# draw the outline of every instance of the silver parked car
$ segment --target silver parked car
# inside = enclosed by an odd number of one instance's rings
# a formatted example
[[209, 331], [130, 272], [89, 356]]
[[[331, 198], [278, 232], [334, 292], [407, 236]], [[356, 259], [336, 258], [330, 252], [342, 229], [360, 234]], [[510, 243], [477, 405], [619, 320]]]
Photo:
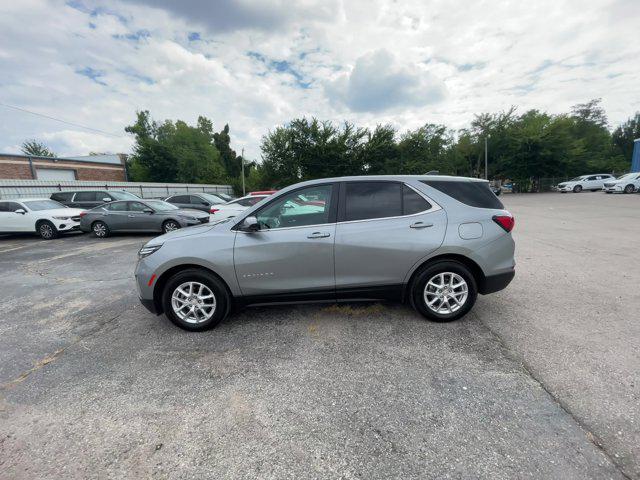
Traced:
[[365, 176], [314, 180], [293, 185], [261, 201], [235, 218], [167, 234], [151, 240], [140, 251], [135, 274], [141, 302], [153, 313], [163, 313], [177, 325], [188, 330], [203, 330], [218, 324], [234, 307], [275, 302], [360, 299], [365, 300], [388, 299], [406, 301], [429, 320], [450, 321], [464, 316], [474, 305], [478, 293], [487, 294], [505, 288], [514, 276], [514, 243], [511, 233], [515, 220], [490, 189], [486, 181], [461, 177], [433, 176]]
[[107, 237], [111, 232], [161, 232], [165, 233], [185, 227], [209, 223], [209, 214], [198, 210], [181, 209], [169, 203], [159, 200], [138, 200], [136, 201], [114, 201], [81, 213], [80, 229], [85, 232], [92, 232], [99, 238]]

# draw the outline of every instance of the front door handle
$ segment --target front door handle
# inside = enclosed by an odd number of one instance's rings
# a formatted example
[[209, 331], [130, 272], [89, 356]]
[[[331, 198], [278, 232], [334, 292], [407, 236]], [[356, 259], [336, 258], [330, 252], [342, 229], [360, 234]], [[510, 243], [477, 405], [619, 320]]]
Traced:
[[431, 227], [433, 226], [433, 223], [426, 223], [419, 221], [410, 225], [410, 228], [417, 229], [419, 229]]
[[128, 215], [129, 218], [134, 218], [137, 216], [135, 215]]
[[313, 232], [313, 233], [307, 236], [307, 238], [313, 239], [318, 238], [325, 238], [330, 236], [330, 233], [317, 232]]

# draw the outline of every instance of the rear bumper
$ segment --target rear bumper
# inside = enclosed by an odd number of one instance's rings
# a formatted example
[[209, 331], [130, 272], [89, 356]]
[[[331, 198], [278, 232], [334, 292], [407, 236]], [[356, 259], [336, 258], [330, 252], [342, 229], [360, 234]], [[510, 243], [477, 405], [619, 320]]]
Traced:
[[514, 270], [500, 274], [485, 277], [485, 278], [481, 285], [479, 285], [479, 293], [484, 295], [496, 292], [502, 290], [508, 286], [513, 279], [515, 275], [515, 270]]

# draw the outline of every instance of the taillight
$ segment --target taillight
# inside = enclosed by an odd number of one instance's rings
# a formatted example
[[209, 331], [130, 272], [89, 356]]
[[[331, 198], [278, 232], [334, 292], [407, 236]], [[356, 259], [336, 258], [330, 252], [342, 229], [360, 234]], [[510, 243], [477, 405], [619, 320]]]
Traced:
[[494, 215], [492, 218], [495, 223], [496, 223], [507, 232], [511, 232], [515, 224], [515, 220], [513, 216], [509, 215]]
[[213, 214], [220, 210], [221, 209], [213, 208], [213, 206], [210, 210], [210, 214]]
[[88, 212], [84, 212], [84, 211], [79, 214], [80, 218], [84, 217], [87, 213]]

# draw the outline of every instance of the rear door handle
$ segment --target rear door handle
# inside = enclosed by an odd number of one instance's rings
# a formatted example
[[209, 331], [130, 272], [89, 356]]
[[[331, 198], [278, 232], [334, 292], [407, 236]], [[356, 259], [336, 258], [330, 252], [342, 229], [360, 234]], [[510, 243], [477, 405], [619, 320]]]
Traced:
[[128, 215], [129, 218], [135, 218], [135, 215]]
[[318, 238], [325, 238], [330, 236], [330, 233], [317, 232], [313, 232], [313, 233], [307, 236], [307, 238], [313, 239]]
[[410, 228], [417, 229], [419, 229], [431, 227], [434, 225], [431, 223], [426, 223], [419, 221], [420, 222], [416, 222], [410, 225]]

